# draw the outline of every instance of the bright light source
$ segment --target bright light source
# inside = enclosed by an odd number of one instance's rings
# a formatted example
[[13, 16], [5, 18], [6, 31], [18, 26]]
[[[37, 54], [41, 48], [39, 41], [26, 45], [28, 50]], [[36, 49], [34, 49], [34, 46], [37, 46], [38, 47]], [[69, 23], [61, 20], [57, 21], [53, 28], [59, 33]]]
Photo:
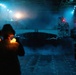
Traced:
[[62, 22], [66, 22], [65, 18], [62, 18]]
[[1, 6], [4, 4], [0, 3], [0, 7]]
[[4, 5], [1, 6], [4, 8], [6, 8], [6, 6]]
[[9, 10], [9, 13], [12, 13], [12, 10]]
[[16, 39], [14, 37], [11, 41], [10, 39], [10, 43], [15, 43], [16, 41]]
[[12, 10], [7, 9], [8, 12], [11, 13], [12, 13]]
[[4, 8], [6, 8], [6, 6], [5, 5], [0, 3], [0, 6]]
[[10, 21], [14, 21], [12, 18]]
[[15, 17], [18, 19], [22, 18], [22, 14], [21, 13], [17, 13], [16, 12]]
[[70, 13], [73, 14], [74, 14], [74, 10]]
[[6, 10], [9, 11], [9, 9]]

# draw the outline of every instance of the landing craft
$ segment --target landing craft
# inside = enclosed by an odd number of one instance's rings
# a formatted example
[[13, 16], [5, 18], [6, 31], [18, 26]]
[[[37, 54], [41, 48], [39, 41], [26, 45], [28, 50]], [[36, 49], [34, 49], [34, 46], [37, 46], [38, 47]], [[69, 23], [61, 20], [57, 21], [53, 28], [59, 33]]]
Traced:
[[46, 44], [50, 44], [50, 39], [52, 43], [52, 41], [56, 41], [57, 35], [56, 34], [52, 34], [41, 32], [29, 32], [27, 33], [19, 34], [18, 37], [19, 35], [21, 40], [23, 44], [23, 45], [34, 46], [32, 45], [37, 46], [42, 46]]

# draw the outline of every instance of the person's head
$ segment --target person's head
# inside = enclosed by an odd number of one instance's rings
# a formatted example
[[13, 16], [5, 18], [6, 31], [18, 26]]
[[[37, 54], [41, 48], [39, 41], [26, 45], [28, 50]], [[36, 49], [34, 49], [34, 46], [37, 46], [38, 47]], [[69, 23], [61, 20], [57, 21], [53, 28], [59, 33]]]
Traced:
[[10, 24], [5, 24], [2, 29], [1, 32], [1, 33], [4, 39], [5, 37], [5, 39], [8, 38], [11, 34], [12, 36], [15, 35], [15, 31], [14, 30]]

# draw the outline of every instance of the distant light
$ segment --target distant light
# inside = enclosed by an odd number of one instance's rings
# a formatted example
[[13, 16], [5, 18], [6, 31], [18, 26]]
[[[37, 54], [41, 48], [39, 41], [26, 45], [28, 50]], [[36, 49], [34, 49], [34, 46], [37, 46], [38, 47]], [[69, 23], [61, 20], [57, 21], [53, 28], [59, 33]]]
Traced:
[[0, 3], [0, 7], [1, 6], [4, 4]]
[[9, 9], [6, 10], [9, 11]]
[[70, 2], [73, 2], [75, 0], [70, 0]]
[[74, 11], [76, 9], [76, 5], [74, 5]]
[[0, 6], [4, 8], [6, 8], [6, 6], [5, 5], [0, 3]]
[[14, 11], [7, 9], [8, 12], [11, 13]]
[[19, 19], [22, 18], [22, 14], [20, 13], [16, 13], [15, 16], [15, 18]]
[[62, 22], [66, 22], [66, 21], [63, 17]]
[[74, 14], [74, 10], [70, 13], [73, 14]]
[[9, 10], [9, 13], [12, 13], [12, 10]]
[[75, 9], [76, 5], [74, 5], [74, 7]]
[[12, 18], [10, 21], [14, 21]]
[[6, 8], [5, 4], [4, 6], [3, 4], [3, 8]]

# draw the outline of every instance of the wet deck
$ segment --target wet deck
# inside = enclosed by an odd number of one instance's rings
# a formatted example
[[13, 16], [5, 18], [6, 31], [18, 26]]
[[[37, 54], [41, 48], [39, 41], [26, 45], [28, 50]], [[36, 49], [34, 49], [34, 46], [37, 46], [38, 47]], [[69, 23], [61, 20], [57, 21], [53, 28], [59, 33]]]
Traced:
[[23, 57], [19, 57], [21, 67], [22, 75], [76, 75], [76, 61], [73, 59], [72, 58], [70, 55], [26, 55]]
[[31, 48], [25, 47], [25, 53], [26, 51], [25, 56], [21, 57], [19, 57], [19, 60], [20, 62], [22, 75], [76, 75], [76, 60], [74, 58], [74, 54], [73, 53], [75, 52], [69, 52], [68, 54], [67, 50], [69, 49], [63, 51], [63, 50], [60, 46], [58, 47], [52, 47], [54, 48], [50, 47], [48, 47], [50, 48], [46, 47], [39, 49], [32, 50]]

